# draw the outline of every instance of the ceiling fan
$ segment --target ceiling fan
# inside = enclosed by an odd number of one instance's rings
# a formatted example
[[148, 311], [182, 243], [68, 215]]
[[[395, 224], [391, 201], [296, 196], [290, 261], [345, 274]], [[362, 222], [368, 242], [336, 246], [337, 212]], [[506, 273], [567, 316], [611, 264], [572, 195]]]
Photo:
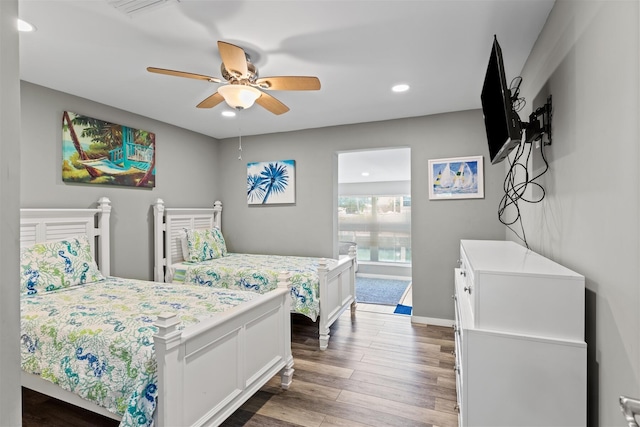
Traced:
[[222, 61], [221, 68], [222, 77], [225, 81], [217, 77], [152, 67], [146, 68], [149, 72], [208, 81], [214, 83], [223, 83], [216, 92], [198, 104], [197, 108], [212, 108], [225, 100], [234, 109], [245, 109], [251, 107], [255, 102], [272, 113], [278, 115], [285, 113], [290, 110], [287, 106], [265, 91], [276, 90], [320, 90], [320, 82], [317, 77], [307, 76], [292, 76], [258, 77], [258, 69], [251, 63], [249, 55], [240, 47], [218, 40], [218, 47]]

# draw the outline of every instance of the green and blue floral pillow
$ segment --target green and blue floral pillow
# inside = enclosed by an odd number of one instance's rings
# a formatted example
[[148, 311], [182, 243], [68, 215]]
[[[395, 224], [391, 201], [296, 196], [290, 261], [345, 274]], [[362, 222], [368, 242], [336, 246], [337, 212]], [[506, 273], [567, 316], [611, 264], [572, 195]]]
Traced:
[[22, 249], [20, 256], [21, 281], [20, 286], [21, 294], [31, 295], [84, 284], [106, 279], [99, 270], [92, 255], [89, 240], [85, 234], [75, 237], [53, 242], [39, 243]]
[[185, 229], [185, 236], [183, 248], [183, 255], [186, 262], [199, 262], [222, 257], [227, 256], [227, 250], [225, 241], [221, 231], [216, 227], [211, 229]]

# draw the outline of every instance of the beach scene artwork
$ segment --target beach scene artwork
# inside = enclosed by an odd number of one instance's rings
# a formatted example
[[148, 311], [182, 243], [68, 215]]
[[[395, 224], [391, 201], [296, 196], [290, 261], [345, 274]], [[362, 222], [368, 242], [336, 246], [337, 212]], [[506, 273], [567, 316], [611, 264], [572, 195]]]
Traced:
[[151, 188], [155, 187], [155, 133], [112, 123], [71, 112], [65, 111], [62, 118], [62, 181], [70, 183], [97, 184]]
[[247, 163], [247, 201], [249, 205], [288, 204], [295, 203], [295, 160], [278, 160], [280, 161], [260, 162]]

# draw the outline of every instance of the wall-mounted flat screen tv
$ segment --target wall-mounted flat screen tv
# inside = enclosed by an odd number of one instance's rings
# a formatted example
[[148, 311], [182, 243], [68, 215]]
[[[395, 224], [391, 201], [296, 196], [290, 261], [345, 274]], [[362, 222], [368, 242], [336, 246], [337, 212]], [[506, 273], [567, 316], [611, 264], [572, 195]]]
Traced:
[[504, 160], [511, 151], [521, 142], [521, 122], [517, 113], [514, 109], [510, 89], [507, 87], [501, 48], [495, 36], [481, 95], [481, 99], [491, 163], [496, 164]]

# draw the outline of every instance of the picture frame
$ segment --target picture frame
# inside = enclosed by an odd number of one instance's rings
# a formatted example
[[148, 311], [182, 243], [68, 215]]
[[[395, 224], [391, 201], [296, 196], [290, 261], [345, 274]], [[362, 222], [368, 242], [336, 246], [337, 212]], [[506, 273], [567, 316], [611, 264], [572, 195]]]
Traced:
[[464, 157], [433, 159], [428, 160], [429, 184], [429, 199], [434, 200], [468, 199], [479, 198], [484, 198], [483, 156], [468, 156]]
[[64, 110], [62, 120], [62, 181], [67, 183], [86, 184], [111, 185], [145, 188], [154, 188], [156, 183], [155, 140], [155, 133], [114, 123]]
[[247, 163], [247, 202], [249, 206], [256, 205], [295, 204], [295, 175], [296, 169], [295, 160], [280, 160], [274, 161], [253, 162]]

